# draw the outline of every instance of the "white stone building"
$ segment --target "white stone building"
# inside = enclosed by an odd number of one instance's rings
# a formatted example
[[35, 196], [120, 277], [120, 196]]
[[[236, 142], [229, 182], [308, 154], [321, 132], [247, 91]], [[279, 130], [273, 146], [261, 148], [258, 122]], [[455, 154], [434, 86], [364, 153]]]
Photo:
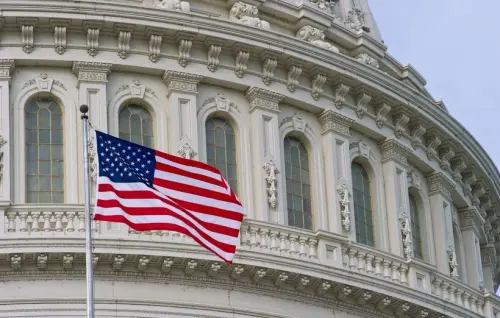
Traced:
[[94, 223], [96, 311], [97, 317], [260, 317], [279, 318], [326, 317], [500, 317], [500, 301], [494, 294], [499, 282], [500, 235], [497, 217], [500, 213], [500, 173], [476, 140], [425, 89], [425, 80], [413, 67], [400, 65], [386, 50], [366, 0], [91, 0], [69, 1], [47, 0], [0, 0], [0, 317], [85, 317], [85, 293], [83, 141], [79, 104], [90, 106], [90, 122], [98, 129], [154, 148], [211, 163], [223, 172], [243, 202], [247, 214], [234, 264], [228, 266], [183, 235], [165, 232], [137, 233], [122, 224]]

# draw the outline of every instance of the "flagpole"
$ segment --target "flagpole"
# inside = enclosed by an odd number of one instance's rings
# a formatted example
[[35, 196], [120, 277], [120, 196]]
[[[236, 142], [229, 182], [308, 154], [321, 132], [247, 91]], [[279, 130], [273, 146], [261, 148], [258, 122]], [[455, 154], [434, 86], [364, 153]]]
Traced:
[[89, 124], [87, 115], [89, 108], [87, 105], [80, 105], [80, 112], [82, 113], [81, 118], [83, 122], [84, 156], [84, 183], [85, 205], [85, 217], [86, 229], [85, 233], [86, 257], [86, 270], [87, 304], [87, 318], [94, 318], [94, 291], [93, 268], [92, 245], [92, 219], [90, 213], [90, 177], [89, 160], [88, 145], [89, 137], [88, 128]]

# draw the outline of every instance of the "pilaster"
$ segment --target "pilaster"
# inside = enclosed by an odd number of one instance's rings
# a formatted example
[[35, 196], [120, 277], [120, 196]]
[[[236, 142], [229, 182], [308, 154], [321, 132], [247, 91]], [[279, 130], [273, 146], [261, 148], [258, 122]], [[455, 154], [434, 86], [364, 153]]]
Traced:
[[284, 211], [286, 196], [283, 185], [278, 182], [277, 174], [284, 172], [281, 166], [281, 158], [278, 114], [279, 112], [279, 103], [285, 96], [267, 90], [256, 87], [251, 87], [244, 93], [250, 104], [249, 114], [250, 113], [251, 158], [254, 173], [248, 177], [253, 179], [255, 203], [254, 211], [255, 215], [253, 217], [258, 220], [284, 223], [283, 215], [279, 211]]
[[495, 291], [494, 286], [497, 258], [495, 246], [493, 244], [489, 244], [484, 246], [480, 248], [481, 256], [481, 263], [482, 267], [483, 275], [484, 288], [489, 291], [493, 292]]
[[13, 143], [11, 142], [10, 111], [10, 86], [11, 74], [15, 66], [14, 60], [0, 59], [0, 210], [11, 204], [11, 186], [12, 182], [11, 173], [12, 168], [11, 165], [12, 149]]
[[[199, 151], [198, 135], [197, 112], [197, 85], [203, 77], [199, 75], [169, 70], [163, 73], [163, 81], [167, 87], [168, 109], [170, 121], [167, 128], [169, 137], [168, 143], [169, 147], [169, 152], [173, 154], [180, 154], [185, 157], [191, 159], [197, 158]], [[184, 151], [190, 149], [195, 151]]]
[[442, 172], [436, 172], [426, 177], [428, 188], [431, 213], [432, 225], [436, 264], [439, 271], [447, 275], [451, 275], [450, 266], [450, 262], [453, 258], [454, 250], [453, 225], [452, 218], [452, 203], [450, 191], [454, 186], [453, 182]]
[[319, 115], [318, 119], [322, 126], [322, 144], [327, 196], [326, 194], [327, 211], [326, 215], [320, 217], [320, 229], [326, 230], [340, 234], [346, 234], [351, 233], [352, 223], [352, 211], [350, 211], [349, 200], [353, 196], [349, 192], [349, 188], [348, 184], [350, 167], [349, 148], [350, 128], [355, 121], [332, 110], [326, 110]]
[[402, 234], [410, 221], [407, 173], [408, 169], [407, 157], [412, 151], [392, 138], [383, 142], [379, 146], [382, 157], [382, 162], [386, 203], [387, 230], [385, 235], [388, 235], [389, 247], [389, 252], [402, 257], [410, 258], [413, 250], [411, 244], [406, 242], [406, 234]]
[[482, 260], [481, 259], [480, 240], [482, 228], [478, 221], [478, 217], [479, 213], [476, 207], [470, 207], [459, 210], [458, 212], [460, 223], [465, 260], [466, 271], [461, 271], [467, 275], [467, 281], [468, 285], [477, 289], [484, 283]]

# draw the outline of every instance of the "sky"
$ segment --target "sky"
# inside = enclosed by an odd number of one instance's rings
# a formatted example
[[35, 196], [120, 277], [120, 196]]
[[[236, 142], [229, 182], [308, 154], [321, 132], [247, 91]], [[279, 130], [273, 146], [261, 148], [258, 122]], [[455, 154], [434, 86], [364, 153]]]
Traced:
[[500, 169], [500, 17], [500, 0], [369, 0], [369, 4], [389, 53], [403, 65], [410, 64], [428, 81], [426, 87], [436, 100], [442, 99], [451, 115], [456, 119], [470, 132], [486, 151], [496, 165]]
[[461, 123], [476, 139], [486, 151], [499, 169], [500, 167], [500, 36], [500, 0], [369, 0], [370, 6], [389, 53], [404, 65], [409, 63], [423, 75], [427, 82], [427, 88], [435, 99], [442, 99], [451, 115]]

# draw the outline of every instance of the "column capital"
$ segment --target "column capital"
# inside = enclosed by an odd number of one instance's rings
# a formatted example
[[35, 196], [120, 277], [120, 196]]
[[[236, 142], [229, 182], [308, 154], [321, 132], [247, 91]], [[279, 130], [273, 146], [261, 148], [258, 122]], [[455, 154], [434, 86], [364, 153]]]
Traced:
[[470, 207], [463, 208], [458, 211], [458, 215], [460, 223], [461, 230], [467, 230], [472, 229], [475, 233], [478, 238], [481, 237], [482, 227], [485, 221], [480, 214], [476, 206], [468, 206]]
[[397, 141], [393, 139], [388, 139], [379, 144], [380, 151], [382, 156], [382, 164], [391, 161], [395, 161], [406, 167], [408, 165], [407, 158], [412, 151], [407, 147], [403, 145]]
[[322, 134], [326, 134], [331, 132], [333, 133], [337, 133], [346, 137], [350, 137], [350, 128], [355, 121], [345, 116], [331, 110], [324, 110], [318, 117], [319, 121], [322, 126]]
[[258, 108], [277, 113], [279, 112], [279, 102], [283, 101], [284, 95], [277, 93], [268, 90], [257, 87], [250, 87], [245, 91], [245, 96], [250, 103], [250, 108], [249, 112], [253, 112], [254, 110]]
[[15, 61], [10, 59], [0, 59], [0, 79], [10, 79], [10, 77], [11, 73], [15, 67]]
[[440, 172], [435, 172], [425, 177], [428, 185], [429, 197], [436, 194], [440, 194], [444, 196], [448, 199], [451, 199], [451, 190], [455, 187], [455, 183], [447, 177], [444, 173]]
[[112, 64], [106, 63], [97, 62], [81, 61], [74, 61], [72, 68], [73, 73], [77, 76], [79, 82], [96, 82], [103, 83], [107, 82], [107, 75], [110, 73]]
[[170, 96], [172, 92], [176, 91], [179, 92], [195, 94], [197, 93], [197, 86], [199, 82], [203, 79], [203, 76], [194, 74], [176, 71], [168, 70], [164, 72], [162, 79], [166, 86], [168, 91], [167, 96]]
[[489, 245], [484, 245], [480, 247], [481, 256], [481, 260], [483, 267], [492, 266], [496, 266], [496, 262], [497, 258], [495, 245], [493, 244], [487, 244]]

